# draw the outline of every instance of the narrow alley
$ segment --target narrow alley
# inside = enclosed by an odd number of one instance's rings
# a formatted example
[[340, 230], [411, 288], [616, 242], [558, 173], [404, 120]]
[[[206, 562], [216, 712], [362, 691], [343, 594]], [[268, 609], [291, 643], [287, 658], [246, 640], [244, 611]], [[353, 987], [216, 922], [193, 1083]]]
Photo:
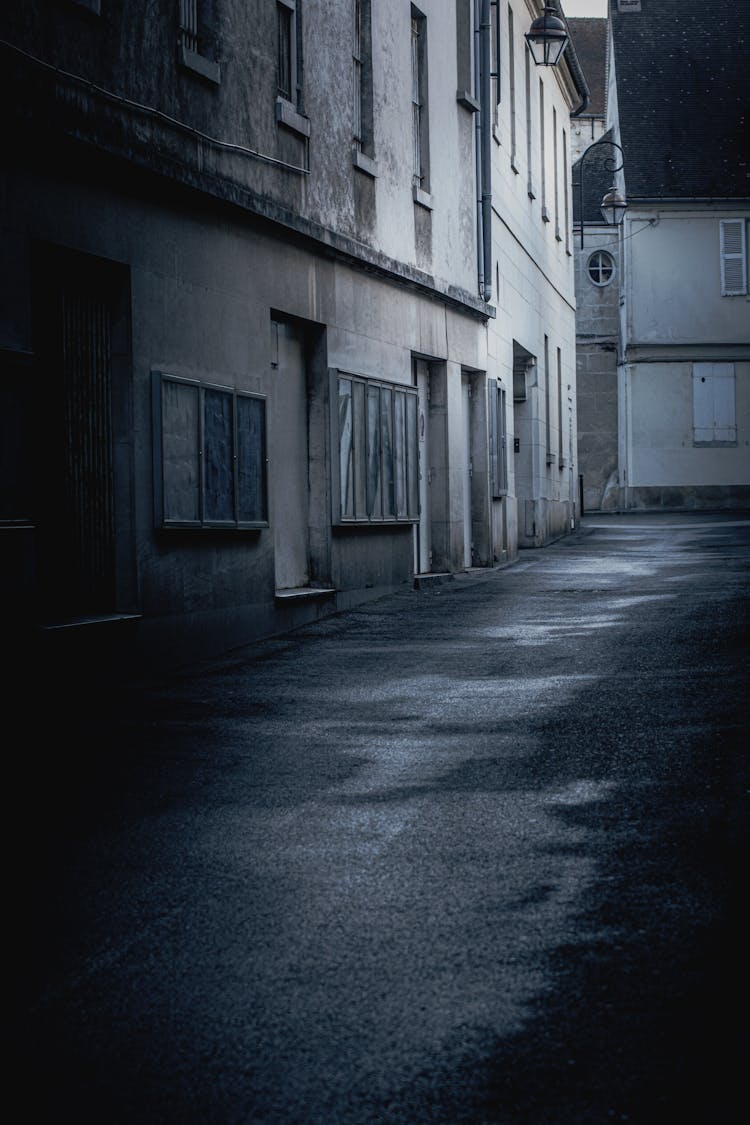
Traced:
[[27, 686], [27, 723], [5, 751], [20, 763], [9, 797], [24, 810], [13, 861], [18, 867], [18, 1063], [25, 1122], [316, 1125], [437, 1122], [453, 1125], [590, 1125], [611, 1121], [721, 1125], [737, 1119], [734, 1100], [747, 1048], [731, 1016], [744, 1023], [747, 979], [738, 901], [746, 881], [750, 518], [745, 513], [587, 516], [575, 533], [505, 569], [478, 571], [388, 597], [155, 681], [126, 683], [41, 668]]

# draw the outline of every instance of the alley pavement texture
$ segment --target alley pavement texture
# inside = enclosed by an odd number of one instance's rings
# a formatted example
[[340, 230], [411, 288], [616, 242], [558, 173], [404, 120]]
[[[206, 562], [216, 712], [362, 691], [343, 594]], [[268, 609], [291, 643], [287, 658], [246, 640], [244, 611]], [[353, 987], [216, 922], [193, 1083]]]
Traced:
[[159, 679], [140, 683], [64, 668], [38, 670], [21, 733], [5, 744], [22, 775], [7, 795], [22, 818], [12, 924], [21, 946], [8, 965], [19, 1008], [12, 1021], [11, 1086], [18, 1085], [25, 1122], [325, 1125], [438, 1122], [453, 1125], [599, 1125], [610, 1121], [726, 1125], [746, 1116], [747, 945], [748, 653], [750, 514], [587, 516], [574, 534], [503, 569], [470, 573], [427, 589], [409, 590]]

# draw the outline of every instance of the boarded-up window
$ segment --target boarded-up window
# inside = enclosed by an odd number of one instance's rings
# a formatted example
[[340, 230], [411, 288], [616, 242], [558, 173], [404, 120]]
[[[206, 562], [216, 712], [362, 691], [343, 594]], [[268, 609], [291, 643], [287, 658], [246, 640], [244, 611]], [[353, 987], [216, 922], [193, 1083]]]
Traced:
[[707, 363], [693, 364], [693, 400], [694, 440], [696, 444], [719, 444], [736, 442], [735, 392], [735, 372], [733, 363]]
[[746, 220], [742, 219], [720, 220], [721, 293], [726, 296], [747, 294], [746, 228]]
[[338, 404], [335, 440], [338, 448], [338, 509], [334, 514], [335, 522], [415, 521], [419, 516], [418, 485], [417, 389], [337, 373], [334, 399]]
[[157, 527], [257, 527], [267, 524], [265, 405], [263, 397], [161, 374], [154, 379], [155, 499]]

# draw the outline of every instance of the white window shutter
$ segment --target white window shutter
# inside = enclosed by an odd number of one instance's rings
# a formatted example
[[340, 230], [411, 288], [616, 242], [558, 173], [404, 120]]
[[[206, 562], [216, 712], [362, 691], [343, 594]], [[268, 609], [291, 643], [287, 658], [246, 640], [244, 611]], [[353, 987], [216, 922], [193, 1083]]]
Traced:
[[720, 247], [722, 295], [747, 295], [747, 275], [745, 219], [720, 220]]
[[714, 440], [731, 442], [736, 440], [735, 398], [735, 380], [734, 365], [730, 363], [715, 363], [713, 380], [714, 426]]
[[736, 441], [735, 385], [735, 374], [734, 363], [693, 363], [693, 406], [694, 440], [698, 443], [719, 443]]
[[712, 363], [694, 363], [693, 368], [693, 406], [694, 440], [698, 442], [709, 442], [713, 440], [713, 416]]

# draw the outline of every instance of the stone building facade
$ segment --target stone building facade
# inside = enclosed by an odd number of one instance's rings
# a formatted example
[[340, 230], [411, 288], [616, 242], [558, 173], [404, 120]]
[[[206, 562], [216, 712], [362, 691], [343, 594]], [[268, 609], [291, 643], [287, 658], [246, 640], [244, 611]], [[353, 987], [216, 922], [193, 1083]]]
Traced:
[[[48, 642], [75, 635], [96, 654], [106, 636], [133, 647], [135, 660], [160, 667], [228, 649], [431, 577], [511, 561], [521, 544], [538, 545], [569, 528], [575, 515], [569, 463], [549, 481], [515, 470], [513, 440], [540, 449], [540, 428], [558, 427], [557, 445], [574, 446], [573, 262], [526, 187], [512, 200], [507, 167], [484, 201], [479, 120], [495, 127], [496, 162], [510, 152], [509, 97], [486, 101], [479, 26], [491, 5], [435, 0], [421, 10], [399, 1], [339, 0], [324, 6], [310, 0], [180, 0], [180, 4], [113, 4], [110, 0], [10, 1], [0, 15], [3, 95], [8, 114], [2, 189], [3, 262], [0, 337], [3, 402], [3, 564], [17, 626]], [[572, 54], [559, 73], [543, 76], [547, 102], [533, 111], [547, 127], [547, 144], [534, 140], [562, 223], [570, 155], [561, 131], [583, 85]], [[541, 420], [550, 392], [532, 391], [530, 408], [514, 406], [513, 380], [540, 366], [545, 335], [564, 404]], [[522, 34], [538, 5], [515, 4], [511, 36], [504, 12], [492, 42], [502, 61], [512, 41], [519, 103], [524, 62]], [[523, 113], [516, 108], [518, 146], [523, 141]]]

